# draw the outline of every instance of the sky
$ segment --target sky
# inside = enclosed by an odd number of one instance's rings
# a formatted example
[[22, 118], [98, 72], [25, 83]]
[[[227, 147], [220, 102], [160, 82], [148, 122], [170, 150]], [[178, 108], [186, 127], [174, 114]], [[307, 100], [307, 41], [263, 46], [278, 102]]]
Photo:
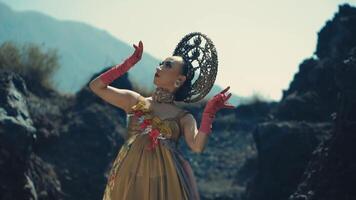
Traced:
[[164, 59], [171, 55], [176, 45], [184, 35], [196, 31], [201, 32], [209, 36], [215, 45], [218, 55], [219, 65], [216, 83], [223, 88], [230, 85], [230, 92], [240, 96], [258, 95], [267, 99], [279, 101], [282, 96], [282, 90], [287, 89], [294, 75], [298, 70], [299, 64], [305, 59], [313, 56], [316, 46], [318, 33], [327, 21], [331, 19], [338, 10], [338, 5], [345, 3], [356, 6], [356, 0], [272, 0], [266, 1], [258, 0], [222, 0], [218, 1], [200, 0], [145, 0], [17, 0], [0, 0], [15, 10], [19, 11], [28, 10], [35, 10], [49, 15], [60, 20], [71, 20], [84, 22], [100, 29], [104, 29], [115, 37], [130, 44], [137, 43], [142, 40], [144, 47], [144, 51], [159, 59]]

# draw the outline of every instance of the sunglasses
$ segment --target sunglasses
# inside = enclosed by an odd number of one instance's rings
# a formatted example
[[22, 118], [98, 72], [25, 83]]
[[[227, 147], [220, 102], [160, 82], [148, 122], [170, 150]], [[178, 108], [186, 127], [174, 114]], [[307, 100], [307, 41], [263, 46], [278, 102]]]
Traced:
[[164, 68], [172, 68], [173, 66], [173, 61], [163, 61], [159, 63], [159, 66], [162, 66], [162, 64]]

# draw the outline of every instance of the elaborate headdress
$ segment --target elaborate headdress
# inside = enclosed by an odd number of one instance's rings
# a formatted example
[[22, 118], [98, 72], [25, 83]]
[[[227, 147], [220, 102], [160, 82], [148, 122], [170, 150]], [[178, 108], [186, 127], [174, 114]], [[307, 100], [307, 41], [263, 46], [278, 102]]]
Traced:
[[181, 56], [184, 61], [188, 63], [189, 67], [187, 75], [187, 81], [191, 81], [192, 85], [190, 90], [183, 100], [185, 102], [196, 102], [200, 100], [206, 96], [209, 92], [213, 86], [217, 75], [218, 63], [217, 52], [214, 45], [210, 39], [205, 35], [199, 32], [192, 32], [183, 37], [176, 47], [173, 53], [173, 56]]

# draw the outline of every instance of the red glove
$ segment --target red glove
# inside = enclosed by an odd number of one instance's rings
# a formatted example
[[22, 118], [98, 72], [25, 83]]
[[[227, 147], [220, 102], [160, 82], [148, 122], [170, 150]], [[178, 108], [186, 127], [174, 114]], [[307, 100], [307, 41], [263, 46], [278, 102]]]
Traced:
[[212, 123], [215, 117], [216, 112], [223, 108], [227, 108], [232, 109], [236, 107], [234, 106], [227, 102], [227, 101], [231, 96], [233, 94], [229, 93], [227, 96], [225, 93], [230, 87], [229, 85], [228, 87], [224, 89], [224, 90], [217, 94], [208, 101], [203, 112], [200, 126], [199, 131], [206, 134], [210, 134], [211, 133]]
[[99, 77], [102, 82], [107, 85], [108, 85], [116, 79], [125, 73], [141, 59], [143, 50], [143, 45], [141, 41], [140, 40], [138, 48], [134, 43], [133, 46], [135, 48], [135, 52], [121, 64], [116, 65], [100, 75]]

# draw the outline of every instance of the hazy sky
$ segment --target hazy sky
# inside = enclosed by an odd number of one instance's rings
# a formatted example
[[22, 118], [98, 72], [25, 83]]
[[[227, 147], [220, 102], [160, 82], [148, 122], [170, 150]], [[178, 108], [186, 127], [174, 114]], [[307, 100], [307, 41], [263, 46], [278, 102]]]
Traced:
[[331, 19], [338, 9], [338, 5], [345, 3], [356, 6], [356, 0], [276, 0], [262, 1], [222, 0], [218, 1], [198, 0], [191, 1], [185, 0], [153, 0], [147, 1], [137, 0], [25, 0], [0, 0], [16, 10], [35, 10], [52, 16], [58, 19], [65, 19], [85, 22], [101, 29], [105, 29], [114, 36], [131, 44], [142, 40], [144, 44], [144, 50], [161, 60], [170, 55], [181, 38], [188, 33], [198, 31], [207, 34], [213, 41], [218, 52], [219, 64], [219, 69], [216, 83], [222, 87], [231, 86], [230, 91], [241, 96], [246, 96], [257, 93], [267, 98], [277, 100], [281, 98], [283, 89], [287, 89], [302, 60], [313, 55], [316, 45], [318, 31], [322, 28], [327, 20]]

